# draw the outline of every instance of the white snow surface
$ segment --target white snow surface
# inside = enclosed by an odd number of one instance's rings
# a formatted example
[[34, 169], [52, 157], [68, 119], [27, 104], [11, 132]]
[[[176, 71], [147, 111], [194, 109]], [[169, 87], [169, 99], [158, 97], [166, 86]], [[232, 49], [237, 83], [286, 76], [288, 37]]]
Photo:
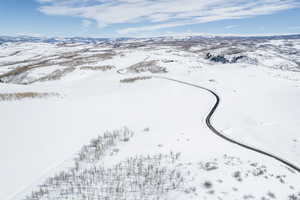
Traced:
[[[1, 128], [0, 139], [0, 199], [21, 199], [33, 188], [56, 171], [62, 169], [61, 163], [70, 159], [84, 144], [88, 144], [90, 140], [105, 131], [126, 126], [135, 131], [137, 136], [127, 145], [120, 147], [120, 151], [116, 156], [104, 158], [108, 166], [121, 161], [130, 156], [172, 152], [181, 152], [183, 163], [207, 162], [216, 159], [220, 161], [218, 170], [211, 172], [200, 172], [193, 164], [190, 170], [195, 179], [189, 184], [199, 186], [206, 180], [222, 179], [224, 183], [214, 185], [215, 195], [200, 191], [198, 196], [188, 196], [189, 199], [216, 199], [223, 193], [222, 199], [239, 199], [251, 194], [257, 198], [262, 197], [269, 192], [274, 192], [277, 199], [287, 199], [288, 195], [300, 192], [300, 175], [287, 169], [283, 164], [275, 160], [232, 144], [213, 134], [205, 124], [205, 119], [215, 102], [215, 98], [208, 92], [197, 88], [158, 78], [130, 83], [120, 83], [121, 79], [152, 74], [148, 72], [140, 74], [118, 74], [117, 70], [126, 68], [141, 61], [150, 60], [158, 60], [158, 65], [167, 69], [168, 73], [154, 75], [173, 78], [202, 86], [214, 90], [221, 98], [220, 104], [211, 122], [216, 129], [236, 140], [254, 146], [283, 158], [300, 167], [300, 111], [299, 107], [300, 97], [300, 73], [271, 67], [279, 62], [288, 63], [292, 61], [281, 58], [272, 60], [272, 55], [259, 60], [258, 66], [245, 63], [227, 64], [211, 63], [200, 54], [193, 52], [202, 48], [198, 44], [189, 51], [167, 45], [135, 48], [126, 48], [112, 49], [117, 53], [113, 58], [75, 66], [76, 70], [56, 80], [39, 82], [27, 85], [6, 83], [0, 83], [0, 93], [41, 92], [58, 93], [62, 96], [58, 98], [28, 99], [9, 101], [0, 101], [0, 124]], [[12, 43], [0, 45], [0, 72], [3, 73], [22, 65], [22, 63], [8, 67], [6, 63], [37, 58], [41, 58], [73, 52], [88, 48], [103, 51], [110, 50], [109, 46], [80, 45], [73, 47], [62, 47], [56, 44], [32, 43]], [[235, 180], [231, 174], [236, 170], [246, 170], [250, 162], [263, 164], [268, 168], [269, 173], [286, 175], [285, 184], [280, 183], [277, 179], [250, 178], [241, 182]], [[65, 66], [51, 65], [29, 71], [28, 77], [39, 78]], [[229, 167], [220, 163], [226, 154], [240, 159], [241, 165]], [[82, 70], [81, 66], [104, 66], [113, 65], [114, 69], [106, 71]], [[250, 55], [264, 54], [269, 55], [269, 51], [258, 50]], [[268, 41], [273, 45], [280, 45], [285, 41]], [[299, 40], [289, 42], [299, 49]], [[144, 128], [149, 128], [150, 132], [144, 132]], [[231, 188], [238, 188], [234, 193]], [[170, 59], [173, 62], [163, 62]], [[173, 198], [171, 194], [168, 198]]]

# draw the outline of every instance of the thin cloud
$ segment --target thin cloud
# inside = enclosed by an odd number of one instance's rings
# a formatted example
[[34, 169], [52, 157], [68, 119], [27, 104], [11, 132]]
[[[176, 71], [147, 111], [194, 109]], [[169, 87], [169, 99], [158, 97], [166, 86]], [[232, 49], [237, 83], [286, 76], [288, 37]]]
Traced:
[[239, 26], [237, 25], [229, 25], [224, 27], [227, 29], [231, 29], [236, 28]]
[[[270, 14], [289, 9], [300, 7], [298, 0], [254, 0], [250, 2], [246, 0], [184, 0], [186, 1], [178, 0], [100, 0], [37, 0], [41, 5], [39, 9], [42, 13], [49, 15], [59, 15], [80, 17], [85, 20], [92, 20], [97, 22], [99, 28], [117, 24], [126, 24], [127, 27], [116, 31], [121, 34], [129, 34], [144, 31], [151, 31], [166, 28], [217, 21], [221, 20], [247, 18], [260, 15]], [[147, 25], [141, 26], [137, 26], [138, 23]]]
[[90, 27], [92, 25], [92, 21], [84, 19], [84, 20], [81, 21], [81, 25], [86, 28]]

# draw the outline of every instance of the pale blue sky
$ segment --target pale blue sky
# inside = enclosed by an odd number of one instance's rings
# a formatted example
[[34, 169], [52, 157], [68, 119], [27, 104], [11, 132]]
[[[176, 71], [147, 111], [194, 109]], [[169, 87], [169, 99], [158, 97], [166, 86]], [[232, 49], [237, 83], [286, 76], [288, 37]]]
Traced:
[[70, 37], [79, 36], [102, 37], [155, 36], [163, 35], [198, 34], [202, 33], [219, 34], [245, 34], [249, 35], [264, 34], [277, 34], [300, 33], [300, 0], [198, 0], [0, 0], [0, 35], [30, 35], [53, 36], [65, 36]]

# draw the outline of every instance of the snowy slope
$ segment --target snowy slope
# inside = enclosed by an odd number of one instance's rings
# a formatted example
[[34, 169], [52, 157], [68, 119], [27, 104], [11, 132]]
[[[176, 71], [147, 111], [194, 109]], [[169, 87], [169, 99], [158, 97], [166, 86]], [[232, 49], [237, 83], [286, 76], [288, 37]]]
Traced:
[[[0, 94], [18, 94], [26, 92], [47, 93], [59, 93], [60, 97], [0, 101], [1, 116], [0, 153], [1, 162], [0, 175], [0, 199], [23, 199], [33, 191], [48, 178], [60, 171], [68, 171], [76, 152], [93, 138], [107, 130], [113, 130], [125, 126], [134, 131], [134, 135], [130, 142], [117, 146], [118, 153], [104, 156], [95, 166], [114, 167], [128, 158], [137, 155], [168, 155], [170, 151], [181, 154], [177, 164], [186, 178], [182, 186], [161, 195], [163, 199], [183, 198], [198, 199], [248, 199], [270, 199], [274, 196], [279, 199], [287, 199], [300, 192], [299, 181], [299, 174], [275, 160], [232, 144], [213, 134], [205, 124], [205, 118], [215, 102], [214, 97], [206, 91], [166, 80], [155, 78], [131, 82], [129, 78], [156, 75], [173, 78], [213, 89], [220, 96], [221, 101], [212, 121], [213, 125], [226, 135], [284, 158], [295, 165], [300, 166], [299, 108], [298, 110], [300, 79], [298, 62], [300, 55], [299, 40], [250, 40], [246, 41], [232, 40], [216, 40], [192, 42], [175, 42], [171, 40], [162, 43], [138, 41], [120, 43], [119, 47], [109, 44], [79, 44], [68, 45], [37, 43], [10, 43], [1, 45], [0, 66]], [[207, 52], [230, 60], [241, 55], [249, 58], [233, 63], [216, 62], [207, 58]], [[58, 195], [52, 198], [60, 199], [64, 197]]]

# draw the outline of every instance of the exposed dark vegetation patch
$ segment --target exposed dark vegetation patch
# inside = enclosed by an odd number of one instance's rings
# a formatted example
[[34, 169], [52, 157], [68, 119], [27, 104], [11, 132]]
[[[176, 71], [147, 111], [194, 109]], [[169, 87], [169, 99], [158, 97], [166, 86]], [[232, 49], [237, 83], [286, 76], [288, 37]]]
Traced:
[[6, 73], [0, 75], [0, 82], [7, 82], [6, 79], [9, 80], [10, 77], [16, 76], [20, 74], [35, 68], [40, 67], [42, 66], [40, 65], [43, 65], [45, 61], [43, 62], [42, 62], [35, 64], [26, 66], [18, 67]]
[[208, 162], [204, 163], [199, 163], [201, 168], [207, 171], [210, 171], [215, 170], [219, 168], [218, 165], [218, 163], [216, 162]]
[[74, 67], [67, 67], [69, 68], [59, 69], [58, 69], [48, 75], [45, 76], [35, 80], [27, 83], [28, 84], [35, 82], [42, 81], [59, 80], [66, 75], [76, 70], [75, 69]]
[[297, 194], [292, 194], [288, 196], [288, 200], [300, 200], [300, 192]]
[[240, 171], [235, 171], [232, 176], [238, 181], [241, 182], [242, 180], [242, 176]]
[[272, 192], [268, 192], [267, 194], [269, 198], [270, 197], [272, 199], [276, 199], [276, 195]]
[[243, 199], [247, 200], [251, 199], [255, 199], [256, 198], [252, 195], [245, 195], [244, 194]]
[[[67, 53], [63, 53], [60, 55], [53, 55], [49, 57], [14, 62], [6, 63], [5, 66], [20, 64], [27, 64], [24, 66], [17, 67], [11, 70], [0, 75], [0, 82], [5, 83], [29, 84], [39, 81], [57, 80], [66, 74], [71, 72], [75, 70], [77, 66], [81, 65], [94, 63], [103, 60], [111, 59], [117, 54], [112, 51], [108, 51], [100, 53], [97, 53], [83, 57], [81, 54], [89, 51], [89, 49], [84, 49], [82, 50]], [[59, 69], [48, 75], [44, 77], [33, 80], [27, 78], [28, 73], [32, 70], [38, 68], [56, 66], [59, 65], [64, 69]], [[99, 68], [94, 68], [94, 70], [102, 70]], [[102, 69], [108, 70], [108, 67]]]
[[163, 59], [162, 62], [165, 63], [174, 63], [176, 61], [174, 60]]
[[211, 189], [213, 186], [212, 182], [208, 181], [206, 181], [203, 183], [203, 187], [207, 189]]
[[157, 73], [167, 73], [167, 69], [158, 65], [158, 61], [156, 60], [151, 60], [149, 61], [143, 61], [130, 66], [130, 67], [127, 68], [128, 73], [129, 72], [136, 73], [146, 72]]
[[87, 70], [102, 71], [108, 71], [113, 69], [116, 67], [109, 65], [106, 65], [102, 66], [88, 66], [80, 67], [81, 70]]
[[53, 97], [57, 97], [61, 96], [57, 93], [46, 93], [28, 92], [23, 92], [21, 93], [0, 93], [0, 101], [6, 101], [19, 100], [31, 98], [41, 98]]
[[126, 78], [119, 81], [122, 83], [132, 83], [136, 81], [143, 80], [151, 79], [153, 77], [149, 76], [137, 76], [139, 77]]
[[247, 56], [242, 55], [234, 56], [230, 59], [227, 58], [223, 55], [213, 55], [209, 53], [206, 54], [206, 59], [207, 59], [214, 62], [219, 63], [224, 63], [222, 64], [231, 63], [236, 63], [242, 60], [249, 59]]

